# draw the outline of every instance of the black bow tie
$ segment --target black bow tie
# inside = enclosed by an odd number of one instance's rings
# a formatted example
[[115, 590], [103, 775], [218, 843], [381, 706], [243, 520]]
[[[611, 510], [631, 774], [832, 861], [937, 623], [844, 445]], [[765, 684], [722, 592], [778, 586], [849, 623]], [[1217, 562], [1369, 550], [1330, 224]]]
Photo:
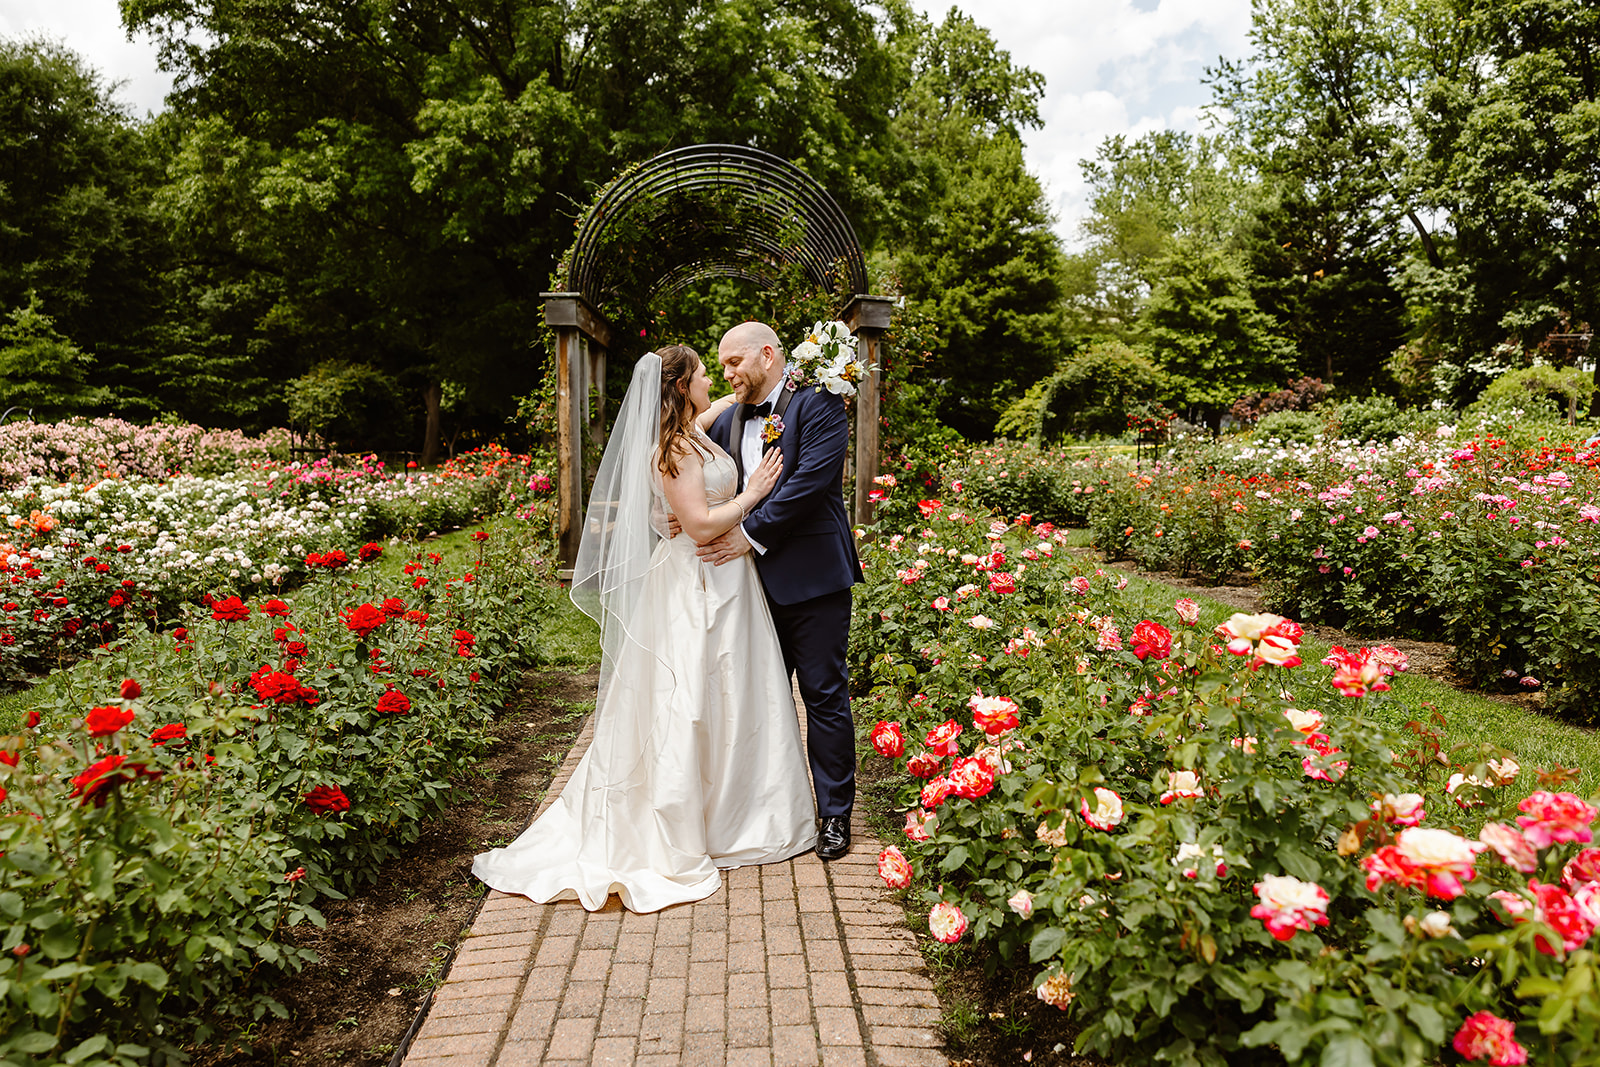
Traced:
[[771, 414], [774, 406], [769, 401], [759, 404], [739, 404], [738, 418], [742, 421], [747, 421], [754, 418], [763, 417]]

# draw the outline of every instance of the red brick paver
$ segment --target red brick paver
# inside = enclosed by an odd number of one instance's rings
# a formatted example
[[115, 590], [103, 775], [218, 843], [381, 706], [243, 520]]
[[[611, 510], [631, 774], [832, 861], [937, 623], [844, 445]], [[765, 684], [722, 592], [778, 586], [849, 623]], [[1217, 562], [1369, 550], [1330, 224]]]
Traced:
[[[405, 1067], [516, 1067], [565, 1064], [802, 1067], [945, 1067], [936, 1031], [939, 1007], [914, 939], [875, 872], [880, 843], [856, 816], [851, 855], [827, 865], [809, 853], [786, 862], [723, 872], [723, 888], [708, 899], [643, 916], [624, 911], [615, 895], [599, 912], [587, 913], [574, 900], [544, 905], [491, 890], [406, 1055]], [[592, 738], [592, 723], [586, 726], [546, 795], [541, 811], [560, 793]]]

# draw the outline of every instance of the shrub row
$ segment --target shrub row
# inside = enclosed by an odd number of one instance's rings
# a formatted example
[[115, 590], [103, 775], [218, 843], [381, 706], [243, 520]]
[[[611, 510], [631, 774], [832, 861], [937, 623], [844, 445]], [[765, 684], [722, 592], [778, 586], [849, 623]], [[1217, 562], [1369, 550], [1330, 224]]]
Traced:
[[491, 719], [520, 670], [538, 653], [540, 618], [558, 589], [522, 534], [510, 526], [482, 536], [479, 555], [464, 573], [445, 573], [440, 556], [420, 552], [400, 573], [375, 567], [321, 572], [290, 599], [219, 597], [181, 607], [176, 627], [127, 635], [36, 686], [27, 718], [0, 740], [0, 1028], [0, 1060], [9, 1063], [162, 1063], [186, 1058], [182, 1047], [230, 1026], [283, 1009], [262, 992], [262, 977], [302, 968], [314, 955], [286, 935], [299, 923], [321, 924], [317, 900], [340, 897], [418, 835], [420, 821], [441, 810], [452, 780], [488, 742]]
[[999, 961], [1034, 970], [1037, 994], [1081, 1023], [1078, 1047], [1120, 1062], [1421, 1064], [1438, 1062], [1447, 1045], [1471, 1061], [1585, 1063], [1600, 1033], [1592, 934], [1600, 917], [1600, 849], [1589, 848], [1596, 808], [1563, 790], [1560, 772], [1535, 777], [1502, 748], [1448, 745], [1440, 722], [1414, 722], [1409, 737], [1391, 736], [1365, 712], [1405, 660], [1391, 649], [1334, 650], [1325, 667], [1299, 663], [1299, 626], [1279, 616], [1232, 616], [1216, 632], [1191, 602], [1155, 603], [1130, 595], [1125, 582], [1066, 558], [1051, 528], [994, 519], [948, 491], [942, 504], [923, 503], [909, 527], [869, 531], [851, 657], [854, 676], [871, 691], [856, 704], [874, 748], [899, 771], [906, 831], [879, 859], [884, 880], [919, 897], [936, 940], [991, 943]]

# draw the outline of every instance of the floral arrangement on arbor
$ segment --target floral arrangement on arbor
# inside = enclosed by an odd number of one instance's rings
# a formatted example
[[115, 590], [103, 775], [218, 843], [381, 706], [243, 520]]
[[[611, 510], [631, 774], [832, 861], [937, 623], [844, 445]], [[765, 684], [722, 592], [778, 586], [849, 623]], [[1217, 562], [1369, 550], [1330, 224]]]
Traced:
[[858, 385], [874, 368], [859, 358], [857, 341], [845, 323], [836, 320], [815, 323], [806, 338], [794, 347], [790, 355], [791, 365], [787, 373], [787, 386], [791, 391], [810, 384], [825, 387], [834, 395], [855, 396]]

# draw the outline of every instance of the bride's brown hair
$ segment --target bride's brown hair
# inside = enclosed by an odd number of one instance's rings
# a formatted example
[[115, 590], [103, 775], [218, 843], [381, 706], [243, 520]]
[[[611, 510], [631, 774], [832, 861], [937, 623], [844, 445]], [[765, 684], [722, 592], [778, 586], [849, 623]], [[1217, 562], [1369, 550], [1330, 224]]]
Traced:
[[678, 476], [678, 459], [688, 453], [689, 447], [685, 439], [689, 435], [695, 416], [687, 391], [696, 369], [701, 364], [699, 355], [686, 345], [676, 344], [661, 347], [656, 350], [662, 361], [659, 453], [658, 468], [663, 475], [673, 478]]

